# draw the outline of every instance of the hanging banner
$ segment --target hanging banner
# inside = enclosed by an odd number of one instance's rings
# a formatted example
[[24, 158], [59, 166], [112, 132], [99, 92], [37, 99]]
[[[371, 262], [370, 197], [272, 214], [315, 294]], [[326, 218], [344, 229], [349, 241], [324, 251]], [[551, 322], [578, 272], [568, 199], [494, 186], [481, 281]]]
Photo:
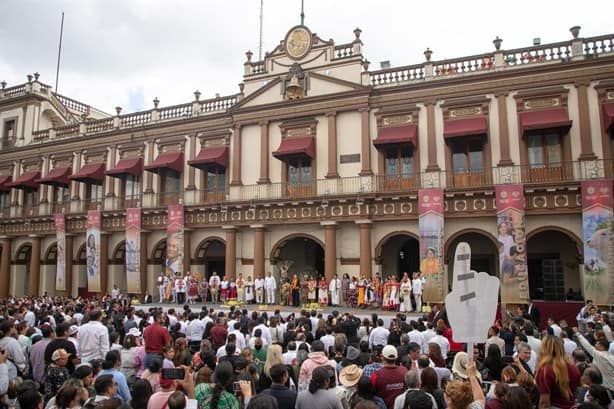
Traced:
[[55, 287], [57, 291], [66, 291], [67, 288], [66, 283], [66, 261], [65, 250], [66, 246], [65, 229], [65, 218], [64, 214], [54, 214], [54, 220], [56, 232], [56, 241], [57, 245], [56, 260], [56, 274]]
[[128, 208], [126, 211], [126, 236], [125, 240], [126, 244], [125, 251], [125, 261], [127, 284], [127, 292], [131, 294], [141, 294], [140, 269], [140, 248], [141, 226], [141, 208]]
[[167, 274], [171, 274], [173, 276], [179, 272], [184, 273], [183, 269], [184, 243], [183, 239], [184, 229], [184, 210], [183, 205], [172, 205], [168, 207], [167, 243], [166, 268]]
[[425, 279], [423, 291], [423, 300], [432, 303], [440, 303], [444, 302], [448, 287], [443, 268], [444, 224], [444, 197], [442, 189], [423, 189], [419, 191], [419, 225], [420, 247], [420, 271]]
[[499, 267], [501, 295], [501, 302], [508, 304], [524, 304], [530, 300], [527, 261], [527, 255], [525, 229], [525, 205], [523, 185], [516, 184], [496, 185], [497, 226], [499, 246]]
[[585, 299], [592, 299], [595, 304], [610, 305], [614, 304], [614, 235], [612, 231], [613, 209], [612, 180], [590, 180], [582, 182], [582, 210], [584, 253], [584, 265], [583, 278]]
[[101, 219], [101, 212], [97, 210], [89, 210], [87, 216], [86, 251], [86, 272], [89, 292], [101, 292], [101, 277], [99, 269], [100, 263], [100, 241]]

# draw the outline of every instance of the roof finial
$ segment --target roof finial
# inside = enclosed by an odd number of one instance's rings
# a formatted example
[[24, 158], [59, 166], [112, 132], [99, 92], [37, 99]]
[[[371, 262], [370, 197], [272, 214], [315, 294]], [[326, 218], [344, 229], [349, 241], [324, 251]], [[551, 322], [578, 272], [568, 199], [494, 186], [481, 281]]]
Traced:
[[304, 0], [301, 0], [301, 25], [304, 25], [304, 20], [305, 16], [304, 11]]

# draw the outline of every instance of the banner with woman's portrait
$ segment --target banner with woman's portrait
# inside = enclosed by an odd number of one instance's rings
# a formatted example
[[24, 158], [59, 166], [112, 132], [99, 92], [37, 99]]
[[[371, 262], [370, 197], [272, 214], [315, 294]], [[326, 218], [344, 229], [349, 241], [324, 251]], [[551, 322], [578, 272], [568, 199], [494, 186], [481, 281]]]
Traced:
[[65, 218], [64, 214], [54, 214], [54, 221], [56, 232], [56, 243], [57, 247], [56, 256], [56, 272], [55, 287], [57, 291], [66, 291], [67, 288], [66, 283], [66, 258], [65, 251], [66, 247], [65, 224]]
[[419, 191], [419, 224], [420, 252], [420, 271], [425, 279], [423, 291], [423, 300], [427, 302], [436, 303], [444, 302], [448, 288], [443, 267], [444, 225], [444, 195], [442, 189], [423, 189]]
[[592, 180], [582, 182], [582, 210], [584, 253], [583, 286], [585, 299], [592, 299], [595, 304], [614, 305], [614, 246], [614, 235], [612, 231], [613, 212], [612, 179]]
[[170, 205], [168, 208], [167, 235], [166, 273], [172, 276], [179, 272], [184, 273], [183, 268], [184, 246], [184, 209], [183, 205]]
[[529, 289], [525, 227], [525, 203], [523, 185], [518, 184], [496, 185], [497, 227], [499, 251], [499, 259], [501, 298], [501, 303], [518, 304], [524, 304], [530, 300]]
[[86, 249], [86, 271], [88, 287], [88, 292], [101, 292], [101, 277], [99, 268], [100, 254], [101, 211], [95, 210], [89, 210], [87, 216]]
[[127, 208], [126, 213], [125, 264], [126, 269], [127, 287], [127, 292], [133, 294], [141, 294], [140, 269], [141, 225], [141, 208]]

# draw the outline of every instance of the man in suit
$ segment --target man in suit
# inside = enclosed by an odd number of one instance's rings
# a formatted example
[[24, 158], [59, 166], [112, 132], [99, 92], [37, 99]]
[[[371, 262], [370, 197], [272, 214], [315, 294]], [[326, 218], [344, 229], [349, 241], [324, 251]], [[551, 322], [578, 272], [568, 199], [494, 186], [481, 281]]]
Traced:
[[146, 291], [143, 299], [143, 303], [145, 304], [149, 304], [153, 302], [152, 295], [147, 291]]
[[531, 303], [528, 304], [527, 309], [527, 319], [528, 319], [533, 322], [537, 329], [538, 327], [539, 329], [540, 321], [540, 312], [535, 304], [531, 302]]

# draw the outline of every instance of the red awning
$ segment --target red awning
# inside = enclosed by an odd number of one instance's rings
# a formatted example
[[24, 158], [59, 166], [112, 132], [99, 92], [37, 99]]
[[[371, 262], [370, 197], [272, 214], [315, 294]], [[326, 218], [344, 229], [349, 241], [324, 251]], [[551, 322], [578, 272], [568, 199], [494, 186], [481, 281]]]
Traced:
[[49, 171], [45, 177], [38, 179], [38, 183], [42, 184], [67, 186], [70, 182], [69, 177], [72, 172], [71, 167], [61, 167], [59, 168], [55, 168]]
[[486, 135], [488, 132], [488, 127], [486, 117], [476, 117], [472, 118], [449, 120], [444, 121], [444, 138], [451, 138], [467, 136]]
[[109, 176], [120, 178], [128, 174], [130, 175], [137, 176], [141, 175], [143, 171], [143, 161], [141, 157], [137, 158], [127, 158], [121, 159], [113, 169], [107, 170], [104, 173]]
[[527, 131], [536, 130], [559, 128], [564, 132], [568, 131], [572, 124], [572, 122], [569, 118], [567, 110], [564, 108], [559, 108], [555, 109], [548, 109], [529, 111], [519, 113], [521, 135], [524, 135]]
[[94, 183], [104, 181], [105, 162], [99, 162], [97, 163], [91, 163], [84, 166], [77, 173], [70, 176], [70, 179], [85, 183]]
[[167, 152], [159, 154], [154, 162], [144, 167], [145, 170], [155, 173], [159, 173], [162, 169], [168, 169], [173, 170], [179, 173], [183, 172], [184, 157], [182, 152]]
[[10, 186], [9, 186], [12, 180], [12, 176], [7, 176], [3, 175], [5, 176], [0, 176], [0, 191], [4, 192], [9, 191], [10, 191]]
[[377, 138], [372, 142], [376, 148], [383, 147], [387, 145], [411, 143], [416, 146], [418, 130], [417, 125], [403, 125], [405, 126], [380, 128]]
[[40, 171], [32, 171], [30, 172], [26, 172], [22, 174], [13, 182], [8, 184], [7, 187], [19, 188], [23, 189], [24, 188], [38, 188], [39, 185], [38, 180], [40, 177]]
[[603, 105], [604, 123], [604, 127], [607, 132], [614, 130], [614, 103], [607, 103]]
[[308, 157], [312, 159], [315, 158], [315, 142], [313, 136], [308, 136], [306, 137], [300, 137], [290, 138], [282, 140], [278, 149], [272, 153], [274, 157], [282, 161], [291, 157], [304, 156]]
[[187, 161], [190, 166], [202, 169], [207, 169], [211, 167], [216, 167], [227, 168], [229, 161], [229, 152], [227, 146], [214, 146], [210, 147], [206, 147], [202, 148], [198, 155], [195, 159]]

